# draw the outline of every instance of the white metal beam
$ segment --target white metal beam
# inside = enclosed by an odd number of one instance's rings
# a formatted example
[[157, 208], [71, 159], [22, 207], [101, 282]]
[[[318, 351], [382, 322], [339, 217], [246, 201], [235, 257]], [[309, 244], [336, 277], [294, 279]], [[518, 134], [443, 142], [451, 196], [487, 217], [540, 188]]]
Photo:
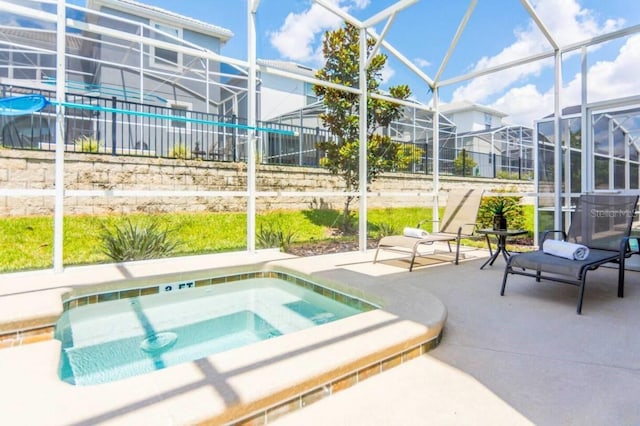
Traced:
[[317, 85], [318, 85], [355, 94], [359, 94], [360, 90], [356, 88], [345, 86], [312, 77], [305, 75], [299, 74], [295, 72], [258, 64], [255, 68], [261, 72], [267, 73], [279, 76], [291, 78]]
[[561, 101], [562, 79], [562, 53], [559, 49], [555, 55], [555, 73], [554, 96], [554, 188], [554, 202], [555, 206], [554, 213], [554, 228], [559, 230], [564, 229], [562, 217], [563, 196], [562, 191], [562, 178], [563, 164], [562, 160], [563, 152], [561, 144]]
[[522, 4], [529, 14], [537, 26], [541, 31], [554, 50], [559, 49], [559, 46], [536, 12], [528, 0], [521, 0]]
[[360, 96], [359, 115], [359, 190], [360, 194], [359, 201], [359, 250], [366, 253], [367, 247], [367, 218], [368, 208], [367, 197], [368, 177], [367, 168], [368, 152], [367, 105], [368, 87], [366, 62], [367, 44], [367, 36], [365, 28], [361, 28], [359, 32], [359, 46], [360, 50], [359, 61], [359, 86], [361, 90]]
[[[421, 70], [414, 63], [408, 59], [389, 43], [383, 39], [382, 46], [386, 49], [409, 69], [412, 71], [421, 79], [431, 88], [433, 88], [434, 84], [433, 80], [429, 77]], [[372, 29], [367, 29], [368, 34], [373, 37], [377, 40], [380, 38], [376, 31]]]
[[578, 50], [584, 47], [603, 43], [604, 42], [616, 39], [635, 34], [640, 32], [640, 24], [638, 24], [605, 34], [600, 35], [589, 38], [582, 41], [570, 44], [562, 47], [561, 50], [566, 53], [574, 50]]
[[363, 22], [363, 27], [370, 28], [374, 26], [385, 19], [390, 16], [396, 15], [397, 13], [418, 2], [418, 0], [400, 0], [383, 10], [374, 15]]
[[389, 18], [383, 30], [368, 56], [366, 60], [365, 68], [368, 68], [373, 58], [377, 53], [381, 44], [384, 39], [394, 20], [395, 20], [396, 14], [392, 14]]
[[462, 34], [463, 33], [477, 3], [477, 0], [472, 0], [469, 5], [466, 12], [461, 21], [453, 38], [449, 48], [434, 78], [434, 83], [437, 84], [453, 53]]
[[323, 7], [357, 28], [360, 29], [365, 27], [362, 21], [359, 20], [352, 16], [329, 1], [325, 0], [314, 0], [316, 4], [317, 4]]
[[54, 186], [55, 190], [54, 215], [53, 268], [55, 272], [62, 272], [64, 268], [63, 257], [63, 241], [64, 233], [63, 224], [64, 216], [65, 176], [64, 171], [65, 129], [65, 106], [60, 102], [64, 102], [66, 97], [66, 89], [65, 85], [66, 77], [66, 7], [65, 0], [58, 0], [57, 4], [56, 43], [57, 54], [56, 57], [56, 99], [58, 102], [56, 106], [56, 110], [55, 133], [56, 131]]
[[247, 22], [248, 32], [247, 36], [248, 76], [248, 89], [247, 124], [255, 128], [247, 130], [247, 189], [248, 193], [247, 206], [247, 250], [251, 252], [255, 251], [256, 247], [256, 148], [257, 139], [255, 130], [257, 105], [257, 68], [256, 14], [252, 7], [247, 14]]
[[512, 61], [502, 64], [473, 72], [442, 81], [438, 83], [438, 87], [443, 87], [490, 74], [517, 66], [546, 59], [553, 57], [555, 53], [552, 51], [542, 52], [525, 58]]
[[[439, 88], [482, 76], [490, 74], [517, 66], [538, 61], [545, 59], [551, 58], [555, 56], [555, 51], [550, 50], [543, 52], [492, 67], [458, 76], [438, 83]], [[599, 36], [593, 37], [583, 41], [567, 45], [560, 48], [563, 53], [581, 49], [584, 46], [588, 46], [598, 44], [630, 35], [635, 34], [640, 32], [640, 24]]]
[[256, 14], [259, 7], [260, 1], [261, 0], [250, 0], [250, 7], [249, 9], [250, 13], [255, 14]]

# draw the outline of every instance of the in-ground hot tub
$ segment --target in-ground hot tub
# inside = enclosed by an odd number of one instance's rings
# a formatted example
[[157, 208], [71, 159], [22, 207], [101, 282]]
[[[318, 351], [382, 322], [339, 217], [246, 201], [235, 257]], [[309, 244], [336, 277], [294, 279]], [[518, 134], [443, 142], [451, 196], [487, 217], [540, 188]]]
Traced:
[[257, 342], [341, 319], [377, 308], [373, 304], [346, 294], [326, 288], [305, 279], [281, 272], [251, 272], [240, 274], [121, 290], [117, 292], [89, 295], [65, 301], [65, 311], [56, 324], [55, 338], [62, 342], [60, 377], [67, 382], [79, 385], [87, 385], [103, 383], [143, 374]]

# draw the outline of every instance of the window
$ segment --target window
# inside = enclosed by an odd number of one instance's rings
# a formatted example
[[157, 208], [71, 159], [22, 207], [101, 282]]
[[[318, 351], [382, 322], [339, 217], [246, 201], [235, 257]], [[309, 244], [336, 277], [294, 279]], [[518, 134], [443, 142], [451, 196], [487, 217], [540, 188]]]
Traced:
[[304, 85], [305, 105], [308, 105], [316, 103], [319, 99], [319, 98], [315, 93], [313, 89], [313, 84], [305, 82]]
[[186, 119], [190, 118], [190, 112], [192, 105], [188, 103], [180, 102], [170, 102], [168, 106], [171, 110], [170, 114], [179, 119], [171, 120], [169, 126], [170, 130], [177, 131], [189, 131], [191, 127], [190, 122], [185, 120], [181, 120], [180, 118], [184, 118]]
[[485, 129], [488, 130], [492, 128], [492, 115], [488, 113], [484, 113], [484, 121]]
[[[157, 66], [164, 67], [175, 68], [181, 65], [181, 53], [173, 50], [152, 46], [151, 49], [151, 64]], [[152, 26], [155, 30], [152, 35], [152, 38], [161, 41], [176, 44], [176, 39], [163, 35], [166, 34], [182, 39], [182, 29], [168, 26], [163, 24], [153, 23]]]

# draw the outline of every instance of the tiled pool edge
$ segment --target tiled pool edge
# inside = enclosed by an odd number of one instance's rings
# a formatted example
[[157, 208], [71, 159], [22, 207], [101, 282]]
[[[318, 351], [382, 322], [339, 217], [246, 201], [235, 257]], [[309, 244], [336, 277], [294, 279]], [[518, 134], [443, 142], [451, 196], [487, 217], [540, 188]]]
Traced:
[[[201, 287], [232, 282], [241, 280], [257, 278], [275, 278], [282, 279], [340, 302], [364, 311], [379, 308], [373, 304], [362, 299], [312, 282], [290, 271], [272, 270], [254, 271], [226, 274], [220, 274], [207, 278], [201, 278], [179, 282], [165, 283], [105, 291], [83, 295], [74, 296], [72, 291], [63, 295], [61, 302], [64, 311], [89, 304], [99, 303], [154, 294], [158, 294], [161, 286], [193, 283], [193, 287]], [[23, 327], [17, 326], [15, 330], [7, 332], [0, 332], [0, 349], [54, 339], [55, 322], [48, 318], [39, 324]]]
[[49, 325], [39, 326], [34, 328], [30, 328], [13, 331], [8, 333], [0, 334], [0, 349], [29, 344], [53, 339], [55, 328], [54, 323]]
[[[265, 425], [287, 414], [305, 407], [322, 399], [326, 398], [351, 387], [369, 378], [400, 365], [405, 362], [423, 355], [438, 346], [442, 338], [442, 329], [439, 334], [435, 337], [389, 356], [383, 357], [379, 360], [368, 363], [363, 366], [344, 374], [340, 375], [325, 383], [300, 392], [296, 396], [277, 402], [246, 415], [242, 415], [235, 419], [223, 423], [228, 426], [254, 426]], [[216, 418], [197, 424], [204, 426], [220, 424], [220, 419]]]
[[185, 286], [189, 288], [196, 288], [256, 278], [274, 278], [284, 280], [319, 294], [355, 308], [365, 311], [379, 307], [362, 299], [315, 283], [298, 275], [288, 272], [272, 270], [263, 270], [221, 275], [205, 278], [194, 279], [173, 283], [164, 283], [157, 285], [119, 289], [114, 291], [91, 294], [83, 296], [69, 297], [63, 301], [63, 311], [90, 304], [105, 302], [161, 293], [160, 287], [169, 288], [175, 286]]

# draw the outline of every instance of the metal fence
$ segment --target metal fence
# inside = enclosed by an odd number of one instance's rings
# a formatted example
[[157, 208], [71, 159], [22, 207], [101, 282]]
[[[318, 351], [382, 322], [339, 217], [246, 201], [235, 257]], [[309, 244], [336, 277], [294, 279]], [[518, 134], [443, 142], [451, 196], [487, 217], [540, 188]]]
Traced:
[[[91, 153], [119, 156], [157, 157], [232, 162], [246, 161], [247, 143], [247, 121], [242, 118], [133, 102], [121, 99], [67, 94], [65, 104], [65, 151]], [[257, 122], [257, 128], [266, 130], [257, 132], [258, 141], [257, 150], [260, 163], [294, 166], [319, 167], [323, 153], [315, 147], [318, 142], [333, 139], [327, 130], [270, 122]], [[439, 151], [439, 166], [441, 175], [519, 179], [533, 179], [533, 160], [512, 154], [508, 156], [441, 147]], [[55, 151], [55, 109], [51, 105], [39, 112], [20, 116], [0, 116], [0, 143], [5, 148]], [[409, 164], [396, 172], [427, 174], [433, 173], [433, 144], [408, 142], [397, 142], [409, 145], [410, 159]], [[2, 85], [2, 97], [37, 93], [54, 100], [56, 92]]]

